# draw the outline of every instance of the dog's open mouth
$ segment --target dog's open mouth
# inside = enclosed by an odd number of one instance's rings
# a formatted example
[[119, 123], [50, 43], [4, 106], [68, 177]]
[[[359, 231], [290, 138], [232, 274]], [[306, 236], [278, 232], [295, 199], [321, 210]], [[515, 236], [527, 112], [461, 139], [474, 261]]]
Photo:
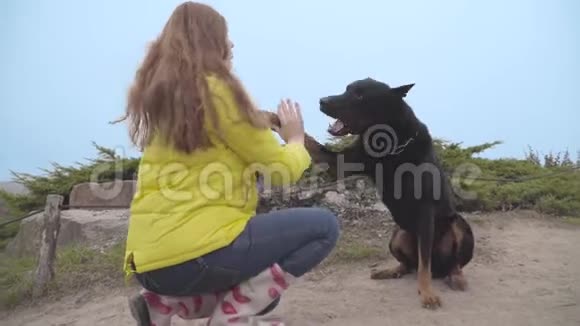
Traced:
[[341, 120], [337, 119], [334, 123], [330, 124], [328, 128], [328, 132], [333, 136], [342, 136], [346, 135], [350, 133], [350, 130]]

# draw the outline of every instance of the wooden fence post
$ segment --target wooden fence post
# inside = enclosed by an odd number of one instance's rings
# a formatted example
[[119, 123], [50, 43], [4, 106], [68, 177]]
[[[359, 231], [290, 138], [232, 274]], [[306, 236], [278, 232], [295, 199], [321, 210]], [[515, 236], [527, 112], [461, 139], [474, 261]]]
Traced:
[[59, 195], [48, 195], [44, 212], [44, 221], [41, 244], [39, 255], [38, 263], [34, 279], [33, 294], [34, 297], [42, 296], [45, 292], [48, 284], [54, 277], [54, 262], [56, 255], [56, 247], [60, 226], [60, 207], [63, 201], [63, 197]]

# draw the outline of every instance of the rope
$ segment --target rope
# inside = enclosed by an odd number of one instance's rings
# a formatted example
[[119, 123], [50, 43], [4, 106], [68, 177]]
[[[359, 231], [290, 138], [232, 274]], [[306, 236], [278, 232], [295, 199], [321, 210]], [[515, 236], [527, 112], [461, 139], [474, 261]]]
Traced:
[[104, 206], [94, 205], [80, 205], [76, 206], [66, 205], [61, 205], [60, 208], [64, 210], [71, 209], [127, 209], [131, 207], [127, 205], [108, 205]]
[[[92, 205], [78, 206], [62, 205], [59, 207], [61, 210], [74, 209], [128, 209], [130, 206], [122, 205], [112, 205], [104, 206]], [[10, 224], [18, 222], [37, 214], [42, 212], [45, 210], [36, 210], [31, 212], [24, 216], [17, 218], [13, 219], [0, 223], [0, 228]]]
[[26, 215], [25, 216], [10, 220], [0, 223], [0, 228], [1, 228], [7, 225], [20, 221], [32, 216], [41, 212], [43, 212], [43, 210], [35, 210], [37, 211], [33, 211]]

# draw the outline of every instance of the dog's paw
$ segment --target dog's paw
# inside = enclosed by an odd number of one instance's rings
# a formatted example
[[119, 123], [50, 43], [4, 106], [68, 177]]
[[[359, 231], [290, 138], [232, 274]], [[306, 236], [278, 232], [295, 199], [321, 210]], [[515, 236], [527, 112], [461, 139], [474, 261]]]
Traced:
[[433, 290], [423, 290], [419, 289], [419, 294], [421, 298], [421, 303], [423, 307], [429, 309], [433, 310], [438, 309], [442, 305], [440, 297], [433, 292]]
[[377, 280], [388, 279], [396, 279], [401, 278], [403, 274], [399, 269], [395, 268], [386, 268], [388, 269], [379, 270], [375, 270], [371, 271], [371, 279]]
[[447, 281], [450, 288], [456, 291], [463, 291], [467, 290], [468, 286], [468, 282], [463, 274], [455, 274], [449, 276]]
[[262, 114], [265, 119], [269, 124], [272, 130], [276, 130], [280, 128], [281, 124], [281, 123], [277, 114], [276, 113], [264, 110], [262, 110], [258, 111]]

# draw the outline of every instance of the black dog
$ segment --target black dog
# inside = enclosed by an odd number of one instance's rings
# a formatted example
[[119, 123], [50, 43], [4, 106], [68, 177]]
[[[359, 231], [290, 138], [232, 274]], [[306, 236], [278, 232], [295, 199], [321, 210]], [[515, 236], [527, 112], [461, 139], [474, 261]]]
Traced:
[[433, 308], [441, 305], [440, 299], [432, 288], [431, 279], [446, 277], [454, 289], [464, 289], [467, 284], [461, 270], [472, 258], [474, 247], [474, 236], [468, 223], [456, 212], [450, 185], [436, 155], [428, 128], [419, 120], [404, 99], [413, 84], [392, 88], [384, 83], [369, 78], [351, 83], [343, 94], [320, 98], [320, 110], [327, 115], [338, 120], [327, 130], [333, 136], [358, 135], [358, 139], [351, 145], [339, 153], [330, 151], [311, 137], [307, 136], [306, 146], [315, 163], [326, 163], [330, 165], [330, 172], [338, 179], [356, 174], [370, 176], [376, 183], [383, 201], [390, 211], [398, 227], [392, 237], [389, 247], [392, 254], [401, 263], [397, 267], [372, 273], [372, 279], [384, 279], [397, 278], [415, 269], [418, 273], [418, 288], [423, 306]]

